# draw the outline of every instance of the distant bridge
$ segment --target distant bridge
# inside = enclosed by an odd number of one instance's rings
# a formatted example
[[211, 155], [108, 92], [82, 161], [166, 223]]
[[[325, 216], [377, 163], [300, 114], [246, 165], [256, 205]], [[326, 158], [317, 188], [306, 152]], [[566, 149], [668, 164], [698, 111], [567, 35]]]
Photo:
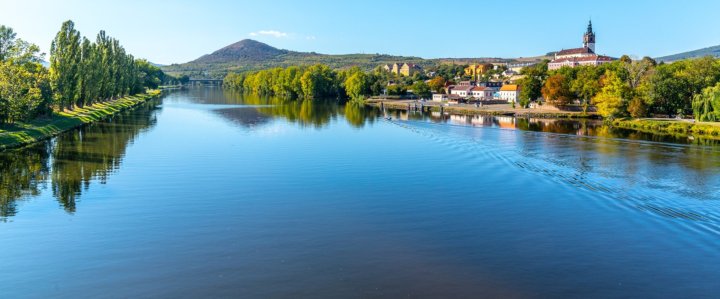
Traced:
[[187, 82], [191, 85], [222, 85], [223, 81], [222, 79], [200, 79], [192, 78]]

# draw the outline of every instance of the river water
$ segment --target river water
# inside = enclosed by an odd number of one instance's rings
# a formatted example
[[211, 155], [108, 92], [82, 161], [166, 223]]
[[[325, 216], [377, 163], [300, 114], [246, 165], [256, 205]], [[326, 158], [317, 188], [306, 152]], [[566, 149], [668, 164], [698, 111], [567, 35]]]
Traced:
[[0, 298], [125, 298], [129, 297], [352, 298], [472, 298], [483, 297], [528, 298], [568, 297], [585, 298], [717, 298], [720, 289], [720, 148], [711, 141], [689, 141], [680, 137], [654, 136], [610, 129], [600, 123], [416, 114], [340, 105], [332, 101], [292, 102], [241, 95], [215, 88], [199, 88], [173, 92], [138, 109], [27, 148], [0, 153]]

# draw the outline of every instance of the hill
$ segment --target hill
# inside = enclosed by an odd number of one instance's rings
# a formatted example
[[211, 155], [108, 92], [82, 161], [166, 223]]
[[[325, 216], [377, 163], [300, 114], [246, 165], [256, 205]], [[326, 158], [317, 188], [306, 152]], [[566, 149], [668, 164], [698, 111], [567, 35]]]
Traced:
[[694, 58], [698, 58], [706, 56], [720, 57], [720, 44], [719, 46], [715, 46], [687, 52], [661, 57], [656, 58], [657, 62], [658, 61], [670, 62], [685, 59]]
[[331, 55], [312, 52], [299, 52], [281, 49], [250, 39], [245, 39], [218, 50], [210, 54], [204, 55], [195, 60], [185, 63], [162, 66], [163, 71], [172, 75], [188, 75], [192, 77], [213, 78], [222, 78], [229, 72], [237, 72], [298, 65], [325, 64], [333, 68], [345, 68], [357, 66], [365, 70], [370, 70], [382, 64], [388, 64], [400, 62], [417, 64], [425, 68], [442, 64], [463, 64], [481, 62], [494, 62], [539, 61], [545, 57], [534, 57], [513, 59], [495, 58], [452, 58], [424, 59], [419, 57], [384, 55], [386, 54], [353, 54]]
[[265, 69], [275, 67], [285, 67], [293, 65], [310, 65], [320, 63], [328, 65], [334, 68], [342, 68], [356, 66], [369, 70], [383, 63], [404, 62], [415, 63], [426, 67], [429, 62], [419, 57], [411, 57], [374, 54], [357, 54], [335, 55], [320, 54], [312, 52], [299, 52], [279, 49], [254, 40], [245, 39], [189, 62], [181, 64], [175, 64], [161, 67], [166, 72], [173, 75], [185, 74], [195, 77], [201, 77], [222, 78], [229, 71], [243, 71]]

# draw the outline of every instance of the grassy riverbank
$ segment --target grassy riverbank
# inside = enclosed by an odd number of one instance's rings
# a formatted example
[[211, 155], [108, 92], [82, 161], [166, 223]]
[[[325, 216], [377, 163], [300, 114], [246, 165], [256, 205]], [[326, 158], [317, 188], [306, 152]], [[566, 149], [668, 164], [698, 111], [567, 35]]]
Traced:
[[720, 140], [720, 124], [716, 123], [702, 122], [696, 122], [685, 120], [632, 119], [620, 119], [612, 121], [612, 125], [619, 128], [628, 129], [649, 133], [682, 136], [689, 136]]
[[81, 108], [76, 108], [72, 111], [54, 112], [51, 117], [40, 118], [27, 122], [18, 122], [11, 125], [4, 125], [0, 126], [0, 150], [19, 147], [50, 138], [63, 132], [91, 123], [105, 119], [121, 111], [132, 108], [160, 95], [162, 91], [156, 90], [152, 90], [147, 93], [129, 96], [115, 100], [102, 103], [98, 103]]

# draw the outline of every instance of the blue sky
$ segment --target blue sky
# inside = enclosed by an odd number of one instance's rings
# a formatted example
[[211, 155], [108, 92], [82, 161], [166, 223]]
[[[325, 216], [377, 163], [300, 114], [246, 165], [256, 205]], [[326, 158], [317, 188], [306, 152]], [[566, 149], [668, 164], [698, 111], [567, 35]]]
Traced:
[[163, 64], [188, 61], [244, 38], [253, 38], [279, 48], [332, 54], [349, 53], [381, 53], [427, 57], [523, 57], [540, 55], [550, 51], [581, 46], [581, 41], [588, 19], [592, 18], [597, 34], [597, 51], [607, 55], [661, 56], [720, 44], [720, 0], [657, 1], [634, 0], [576, 1], [370, 1], [252, 1], [206, 0], [202, 1], [134, 0], [116, 1], [94, 0], [0, 0], [0, 23], [13, 27], [20, 37], [37, 44], [45, 51], [49, 50], [50, 42], [64, 20], [72, 19], [81, 33], [93, 39], [99, 30], [105, 29], [108, 34], [119, 39], [130, 53]]

